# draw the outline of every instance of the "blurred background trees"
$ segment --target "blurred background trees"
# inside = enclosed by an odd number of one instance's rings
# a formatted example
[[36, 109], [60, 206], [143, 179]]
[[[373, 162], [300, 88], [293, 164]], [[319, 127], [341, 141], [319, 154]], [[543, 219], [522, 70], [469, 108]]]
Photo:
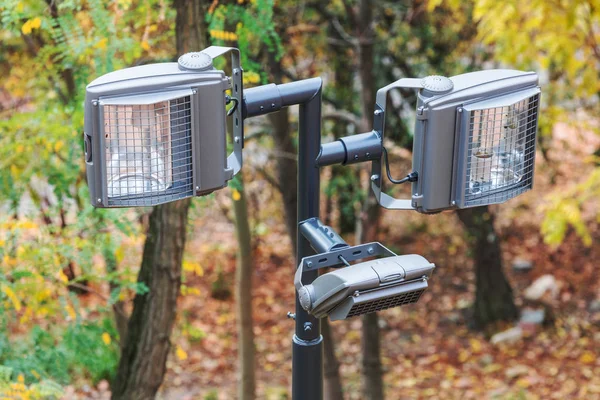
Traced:
[[[597, 199], [600, 189], [598, 123], [599, 3], [580, 0], [549, 1], [431, 0], [390, 1], [338, 0], [330, 2], [306, 1], [72, 0], [5, 0], [0, 7], [0, 72], [0, 340], [0, 388], [40, 397], [72, 396], [87, 384], [116, 398], [153, 398], [164, 379], [166, 398], [235, 398], [278, 398], [288, 392], [291, 324], [283, 318], [293, 306], [292, 275], [296, 228], [296, 110], [288, 110], [248, 123], [244, 173], [225, 192], [146, 210], [95, 210], [89, 204], [82, 157], [83, 94], [86, 83], [107, 72], [130, 66], [174, 60], [180, 53], [202, 49], [209, 44], [238, 46], [242, 52], [246, 86], [285, 82], [319, 75], [324, 77], [324, 142], [371, 129], [375, 90], [399, 78], [437, 74], [449, 76], [483, 68], [537, 69], [544, 89], [535, 192], [507, 205], [481, 208], [430, 217], [386, 212], [376, 206], [368, 189], [368, 171], [359, 166], [326, 168], [323, 172], [323, 219], [352, 242], [380, 240], [398, 252], [423, 254], [438, 264], [430, 295], [417, 305], [338, 324], [325, 324], [325, 384], [327, 399], [448, 396], [467, 393], [481, 382], [511, 395], [527, 391], [535, 398], [570, 390], [569, 397], [593, 398], [598, 392], [597, 334], [598, 278], [594, 270], [598, 236]], [[396, 176], [409, 172], [415, 95], [408, 90], [391, 96], [388, 147]], [[532, 343], [491, 345], [487, 339], [506, 328], [510, 336], [513, 323]], [[528, 286], [544, 273], [558, 282], [533, 301]], [[557, 319], [544, 318], [545, 328], [530, 327], [531, 308], [542, 303]], [[552, 375], [527, 364], [543, 359]], [[578, 365], [577, 373], [564, 374], [565, 365]], [[515, 260], [526, 266], [525, 273], [514, 270]], [[511, 359], [527, 353], [513, 366]]]

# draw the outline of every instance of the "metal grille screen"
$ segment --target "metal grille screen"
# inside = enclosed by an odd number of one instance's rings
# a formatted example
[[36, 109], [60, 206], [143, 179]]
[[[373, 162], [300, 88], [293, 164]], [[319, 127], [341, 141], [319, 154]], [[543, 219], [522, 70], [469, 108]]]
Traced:
[[106, 158], [106, 188], [109, 206], [150, 206], [186, 197], [193, 196], [193, 179], [190, 96], [146, 105], [104, 105], [104, 142]]
[[466, 178], [465, 191], [465, 207], [483, 204], [501, 203], [526, 191], [532, 187], [535, 150], [535, 142], [539, 101], [539, 94], [530, 97], [508, 106], [471, 111], [469, 117]]
[[373, 301], [369, 301], [362, 303], [358, 303], [353, 306], [348, 313], [347, 318], [369, 313], [375, 312], [399, 306], [418, 302], [419, 298], [426, 289], [420, 289], [412, 292], [404, 293], [394, 296]]

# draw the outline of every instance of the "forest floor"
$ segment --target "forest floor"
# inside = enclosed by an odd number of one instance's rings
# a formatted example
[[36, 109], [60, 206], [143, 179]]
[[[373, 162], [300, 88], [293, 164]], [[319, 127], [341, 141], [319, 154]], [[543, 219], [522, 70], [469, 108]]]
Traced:
[[[551, 169], [538, 157], [535, 190], [492, 210], [497, 216], [497, 226], [502, 242], [505, 271], [513, 288], [515, 300], [520, 310], [544, 308], [545, 322], [541, 325], [523, 325], [523, 335], [518, 340], [493, 344], [490, 340], [493, 335], [516, 326], [517, 322], [499, 324], [480, 331], [471, 329], [470, 311], [475, 293], [474, 271], [457, 217], [451, 212], [426, 217], [415, 213], [383, 211], [379, 240], [399, 254], [419, 253], [437, 265], [428, 290], [417, 304], [380, 312], [381, 340], [387, 399], [600, 399], [600, 240], [598, 221], [590, 222], [593, 244], [586, 247], [574, 232], [569, 231], [561, 245], [552, 247], [545, 244], [539, 229], [544, 216], [543, 206], [556, 187], [551, 182], [560, 180], [575, 170], [585, 172], [581, 160], [595, 145], [595, 139], [583, 138], [587, 146], [549, 154], [560, 167]], [[234, 289], [236, 242], [230, 213], [231, 197], [229, 190], [224, 190], [192, 211], [192, 223], [185, 258], [200, 263], [203, 276], [187, 275], [185, 285], [200, 292], [180, 298], [178, 320], [172, 340], [175, 349], [168, 362], [168, 370], [159, 399], [235, 399], [237, 378], [236, 325], [233, 293]], [[247, 188], [254, 238], [253, 318], [257, 353], [256, 368], [258, 397], [270, 400], [288, 399], [291, 383], [291, 340], [294, 324], [285, 314], [294, 309], [293, 272], [295, 268], [289, 239], [285, 232], [278, 199], [266, 181], [258, 179], [248, 180]], [[332, 323], [346, 399], [360, 399], [360, 318]], [[558, 290], [553, 296], [545, 296], [539, 303], [525, 300], [524, 292], [537, 278], [548, 274], [556, 279]], [[530, 262], [533, 268], [523, 271], [513, 268], [516, 260]], [[565, 135], [557, 137], [553, 149], [572, 141]], [[95, 396], [106, 396], [107, 384]]]

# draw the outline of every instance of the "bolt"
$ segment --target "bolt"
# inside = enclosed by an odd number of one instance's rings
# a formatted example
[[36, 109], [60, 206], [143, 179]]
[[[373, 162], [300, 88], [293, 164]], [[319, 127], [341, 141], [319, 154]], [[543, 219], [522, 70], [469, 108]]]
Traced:
[[296, 315], [295, 313], [287, 312], [287, 318], [293, 319], [295, 320]]
[[458, 108], [458, 112], [461, 113], [463, 112], [463, 109], [462, 108]]
[[196, 191], [199, 191], [200, 189], [200, 187], [198, 186], [196, 186]]
[[368, 160], [370, 158], [370, 154], [368, 151], [365, 155]]
[[372, 254], [371, 255], [374, 253], [374, 249], [371, 247], [370, 246], [367, 250], [368, 254]]
[[235, 76], [239, 75], [239, 71], [237, 68], [234, 73], [234, 75], [237, 75]]
[[271, 108], [275, 108], [276, 107], [275, 103], [271, 103]]
[[239, 143], [240, 141], [240, 139], [237, 135], [234, 139], [235, 143]]
[[359, 295], [359, 291], [358, 290], [354, 292], [353, 295], [354, 297], [358, 297]]
[[374, 113], [375, 116], [378, 116], [384, 113], [383, 112], [382, 110], [376, 110]]
[[192, 92], [194, 95], [197, 94], [197, 90], [193, 89], [195, 90], [192, 90]]
[[312, 329], [312, 323], [310, 322], [305, 322], [304, 325], [304, 331], [311, 331]]
[[306, 265], [306, 266], [308, 269], [312, 268], [313, 263], [310, 261], [308, 261]]
[[456, 206], [456, 201], [452, 201], [451, 204], [454, 206]]
[[97, 203], [101, 203], [102, 202], [101, 198], [98, 198], [97, 201]]
[[264, 106], [260, 106], [260, 111], [264, 111]]
[[370, 180], [374, 182], [377, 181], [379, 179], [379, 175], [375, 174], [373, 175], [372, 175], [370, 179], [372, 179]]
[[98, 106], [98, 101], [97, 100], [93, 100], [92, 103], [93, 106]]
[[359, 159], [359, 155], [357, 154], [355, 154], [354, 157], [355, 160], [358, 160]]

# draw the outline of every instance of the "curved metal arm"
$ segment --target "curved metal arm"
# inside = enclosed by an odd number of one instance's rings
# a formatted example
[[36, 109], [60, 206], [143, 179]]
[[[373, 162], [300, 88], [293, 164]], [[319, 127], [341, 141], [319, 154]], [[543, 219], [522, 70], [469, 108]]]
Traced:
[[[237, 48], [217, 46], [211, 46], [201, 51], [213, 59], [231, 52], [232, 68], [232, 84], [231, 86], [232, 96], [241, 104], [243, 97], [243, 71], [240, 62], [240, 53]], [[243, 157], [242, 150], [244, 145], [242, 107], [239, 106], [234, 109], [233, 116], [233, 152], [227, 157], [227, 168], [232, 171], [232, 176], [236, 175], [240, 170], [243, 164]]]
[[[402, 78], [378, 90], [376, 96], [376, 107], [374, 119], [374, 129], [380, 137], [383, 145], [385, 125], [385, 112], [388, 92], [393, 89], [398, 88], [406, 88], [419, 89], [423, 88], [421, 79], [413, 78]], [[382, 176], [382, 168], [383, 158], [372, 161], [371, 187], [379, 204], [385, 208], [390, 209], [400, 209], [405, 210], [414, 209], [410, 199], [396, 199], [382, 191], [383, 181]]]

